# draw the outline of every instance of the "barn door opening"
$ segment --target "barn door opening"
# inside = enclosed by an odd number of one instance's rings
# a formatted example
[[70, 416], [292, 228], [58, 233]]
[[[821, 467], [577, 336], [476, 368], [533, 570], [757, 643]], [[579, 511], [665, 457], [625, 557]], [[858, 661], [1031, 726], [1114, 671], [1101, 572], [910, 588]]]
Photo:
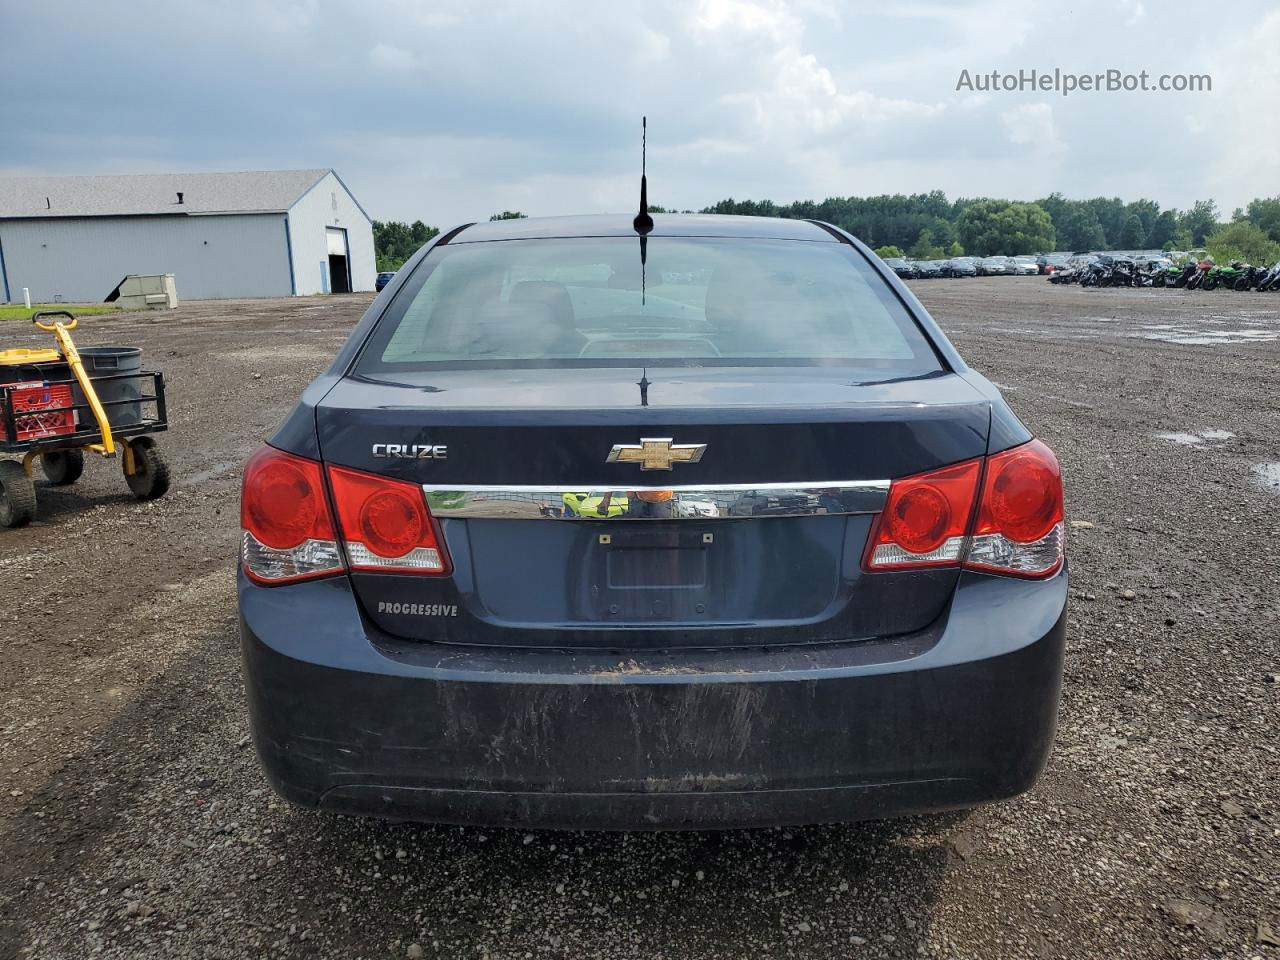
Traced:
[[329, 288], [331, 293], [351, 293], [351, 284], [346, 230], [339, 228], [326, 228], [326, 237], [329, 273]]

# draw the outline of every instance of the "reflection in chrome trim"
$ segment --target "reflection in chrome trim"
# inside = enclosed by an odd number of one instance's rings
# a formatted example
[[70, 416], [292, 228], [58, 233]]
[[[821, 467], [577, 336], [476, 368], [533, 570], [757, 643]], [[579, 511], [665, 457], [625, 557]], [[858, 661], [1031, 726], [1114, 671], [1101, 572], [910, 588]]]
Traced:
[[891, 483], [887, 480], [794, 484], [788, 483], [607, 487], [587, 485], [575, 486], [423, 485], [433, 515], [442, 518], [510, 519], [720, 519], [829, 515], [849, 515], [875, 513], [881, 511]]

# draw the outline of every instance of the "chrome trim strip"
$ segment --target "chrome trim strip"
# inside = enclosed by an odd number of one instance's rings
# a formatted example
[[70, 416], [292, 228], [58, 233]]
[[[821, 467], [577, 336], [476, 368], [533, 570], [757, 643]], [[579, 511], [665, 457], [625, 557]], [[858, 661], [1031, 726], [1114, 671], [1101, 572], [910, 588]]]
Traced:
[[[439, 518], [488, 519], [685, 519], [696, 520], [868, 514], [881, 511], [891, 485], [889, 480], [794, 484], [780, 483], [604, 487], [597, 485], [422, 485], [433, 515]], [[670, 497], [660, 500], [642, 499], [642, 494], [668, 493]]]

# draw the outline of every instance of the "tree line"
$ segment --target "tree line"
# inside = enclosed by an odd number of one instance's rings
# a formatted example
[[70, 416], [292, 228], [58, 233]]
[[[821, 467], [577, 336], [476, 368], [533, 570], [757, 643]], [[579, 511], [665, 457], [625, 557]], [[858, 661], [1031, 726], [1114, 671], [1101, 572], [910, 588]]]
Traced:
[[[375, 221], [373, 225], [376, 263], [378, 272], [394, 272], [423, 245], [438, 235], [440, 231], [436, 226], [427, 226], [421, 219], [409, 224], [396, 221]], [[517, 211], [504, 211], [490, 216], [490, 221], [526, 218], [527, 214]]]
[[[1068, 199], [1056, 192], [1033, 203], [990, 198], [948, 199], [941, 190], [922, 194], [831, 198], [785, 204], [728, 198], [703, 209], [702, 213], [814, 219], [836, 224], [875, 248], [883, 256], [907, 256], [917, 260], [962, 256], [1014, 255], [1056, 251], [1138, 250], [1142, 249], [1181, 250], [1206, 249], [1218, 259], [1240, 258], [1258, 264], [1280, 260], [1280, 197], [1255, 199], [1223, 221], [1214, 200], [1199, 200], [1186, 210], [1164, 209], [1155, 201], [1144, 199], [1127, 202], [1117, 198]], [[379, 270], [394, 269], [439, 231], [418, 221], [411, 225], [375, 222], [374, 230]], [[490, 220], [524, 217], [519, 211], [505, 211]], [[652, 212], [669, 212], [651, 205]]]

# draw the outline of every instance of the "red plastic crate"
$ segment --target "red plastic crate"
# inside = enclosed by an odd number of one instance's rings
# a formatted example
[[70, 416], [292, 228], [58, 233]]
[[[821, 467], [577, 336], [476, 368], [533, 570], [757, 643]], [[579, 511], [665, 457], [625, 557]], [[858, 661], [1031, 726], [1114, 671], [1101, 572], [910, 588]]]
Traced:
[[8, 436], [7, 417], [0, 420], [0, 432], [4, 433], [6, 442], [25, 442], [75, 433], [75, 425], [70, 384], [50, 385], [37, 381], [12, 384], [9, 388], [9, 401], [12, 407], [17, 434], [16, 439]]

